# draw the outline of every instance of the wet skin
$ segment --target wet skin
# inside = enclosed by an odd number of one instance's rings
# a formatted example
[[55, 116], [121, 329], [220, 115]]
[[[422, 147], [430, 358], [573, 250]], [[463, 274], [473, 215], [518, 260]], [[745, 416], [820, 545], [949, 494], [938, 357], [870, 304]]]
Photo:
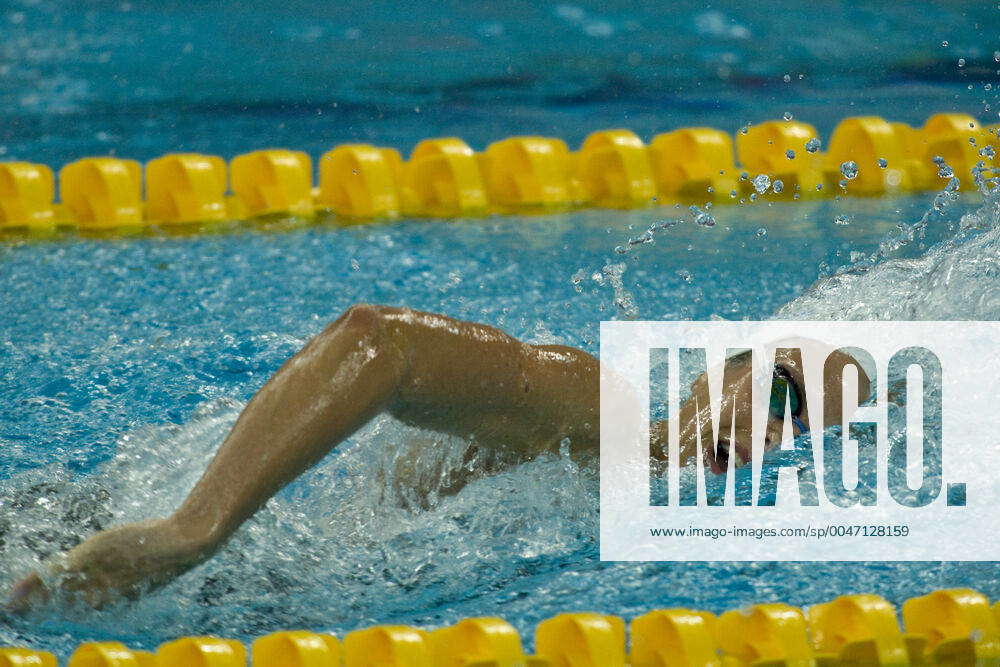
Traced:
[[[525, 344], [492, 327], [403, 308], [358, 305], [351, 308], [287, 361], [250, 401], [193, 490], [171, 517], [117, 527], [94, 535], [48, 566], [50, 577], [71, 598], [99, 608], [119, 595], [133, 596], [167, 582], [216, 553], [234, 531], [277, 492], [376, 416], [385, 412], [412, 426], [466, 438], [482, 464], [481, 469], [454, 480], [448, 491], [457, 491], [472, 475], [496, 471], [557, 450], [568, 438], [573, 456], [585, 461], [597, 460], [599, 427], [599, 364], [593, 356], [569, 346]], [[711, 425], [705, 417], [707, 382], [700, 377], [680, 411], [682, 465], [694, 458], [698, 433], [709, 442]], [[734, 396], [736, 409], [722, 411], [719, 433], [749, 434], [749, 411], [739, 409], [743, 401], [750, 405], [750, 364], [744, 364], [725, 380], [724, 390]], [[34, 572], [14, 586], [7, 608], [23, 612], [50, 595], [42, 578]], [[657, 439], [667, 432], [662, 424], [653, 426], [653, 458], [664, 457]], [[769, 442], [780, 442], [782, 421], [774, 417], [768, 425]], [[801, 371], [792, 360], [782, 360], [791, 376], [801, 385]], [[719, 472], [725, 463], [709, 451], [705, 462]], [[737, 462], [750, 460], [736, 436]], [[839, 382], [828, 400], [839, 401]]]

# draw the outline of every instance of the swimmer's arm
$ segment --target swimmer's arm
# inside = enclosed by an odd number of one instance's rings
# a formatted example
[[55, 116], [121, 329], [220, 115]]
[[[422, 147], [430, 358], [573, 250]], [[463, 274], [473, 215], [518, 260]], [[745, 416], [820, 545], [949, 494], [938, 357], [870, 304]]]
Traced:
[[[566, 348], [537, 348], [523, 343], [490, 326], [407, 309], [362, 305], [354, 306], [285, 363], [249, 403], [196, 486], [171, 519], [195, 535], [205, 549], [213, 551], [276, 492], [314, 464], [379, 413], [389, 412], [416, 426], [468, 437], [481, 435], [475, 431], [484, 412], [496, 412], [516, 422], [513, 430], [526, 433], [564, 413], [567, 395], [579, 394], [579, 402], [597, 404], [596, 360], [582, 352]], [[566, 387], [565, 374], [579, 372], [582, 388]]]
[[[131, 593], [146, 585], [162, 584], [210, 556], [275, 493], [324, 456], [377, 414], [387, 410], [419, 426], [474, 436], [472, 412], [490, 410], [527, 431], [541, 422], [587, 418], [592, 429], [597, 427], [596, 359], [571, 348], [537, 348], [523, 344], [491, 327], [415, 311], [362, 305], [351, 308], [284, 364], [248, 404], [196, 486], [175, 513], [167, 519], [128, 525], [100, 533], [69, 552], [61, 569], [66, 590], [79, 591], [88, 603], [100, 605], [112, 591]], [[30, 578], [16, 588], [12, 606], [25, 606], [45, 591], [39, 580]], [[566, 406], [580, 403], [580, 415], [566, 415]]]

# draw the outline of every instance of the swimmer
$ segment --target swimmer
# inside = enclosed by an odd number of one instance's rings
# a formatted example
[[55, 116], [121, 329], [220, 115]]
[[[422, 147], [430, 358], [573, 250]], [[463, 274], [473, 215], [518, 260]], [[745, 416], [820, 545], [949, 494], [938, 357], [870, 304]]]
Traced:
[[[525, 344], [493, 327], [403, 308], [356, 304], [290, 358], [251, 399], [193, 490], [171, 516], [109, 529], [92, 536], [49, 567], [50, 577], [68, 596], [98, 608], [121, 595], [131, 597], [164, 584], [212, 556], [267, 500], [379, 414], [386, 413], [411, 426], [466, 438], [481, 466], [443, 491], [455, 492], [474, 475], [486, 474], [557, 451], [568, 438], [573, 456], [589, 462], [598, 459], [600, 366], [594, 356], [570, 346]], [[690, 463], [697, 450], [697, 438], [711, 442], [711, 420], [696, 411], [707, 404], [708, 383], [703, 376], [692, 385], [692, 396], [680, 407], [680, 463]], [[724, 437], [717, 452], [706, 446], [705, 463], [716, 473], [751, 460], [741, 441], [751, 430], [749, 410], [723, 408], [719, 433], [736, 434], [734, 452]], [[780, 360], [776, 371], [787, 384], [796, 434], [808, 423], [808, 409], [801, 397], [802, 371], [794, 358]], [[7, 608], [24, 612], [50, 595], [42, 578], [34, 572], [13, 587]], [[751, 403], [751, 364], [741, 363], [723, 388], [746, 408]], [[780, 411], [772, 407], [765, 444], [781, 443], [784, 413], [784, 393]], [[653, 426], [651, 453], [654, 459], [665, 459], [665, 428], [661, 422]], [[840, 405], [839, 380], [826, 390], [827, 405]], [[861, 376], [859, 399], [868, 393], [867, 380]]]

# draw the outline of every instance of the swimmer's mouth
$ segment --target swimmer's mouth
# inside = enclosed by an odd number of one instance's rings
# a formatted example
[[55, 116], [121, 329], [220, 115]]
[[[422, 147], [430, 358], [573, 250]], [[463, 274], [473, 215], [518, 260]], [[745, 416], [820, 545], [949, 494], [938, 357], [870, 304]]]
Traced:
[[719, 439], [716, 453], [710, 448], [706, 448], [705, 459], [711, 470], [715, 474], [721, 474], [727, 470], [731, 462], [737, 467], [741, 467], [751, 460], [751, 456], [750, 449], [744, 445], [740, 444], [733, 446], [728, 439]]

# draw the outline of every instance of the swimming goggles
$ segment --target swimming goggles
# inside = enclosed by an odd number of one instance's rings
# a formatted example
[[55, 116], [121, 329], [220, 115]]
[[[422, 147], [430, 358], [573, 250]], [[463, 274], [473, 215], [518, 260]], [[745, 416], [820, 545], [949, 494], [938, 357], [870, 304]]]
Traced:
[[786, 399], [789, 405], [793, 424], [803, 433], [808, 432], [808, 427], [800, 418], [803, 406], [800, 392], [796, 383], [787, 370], [780, 366], [775, 366], [771, 387], [771, 392], [769, 402], [769, 414], [783, 420], [785, 416]]

